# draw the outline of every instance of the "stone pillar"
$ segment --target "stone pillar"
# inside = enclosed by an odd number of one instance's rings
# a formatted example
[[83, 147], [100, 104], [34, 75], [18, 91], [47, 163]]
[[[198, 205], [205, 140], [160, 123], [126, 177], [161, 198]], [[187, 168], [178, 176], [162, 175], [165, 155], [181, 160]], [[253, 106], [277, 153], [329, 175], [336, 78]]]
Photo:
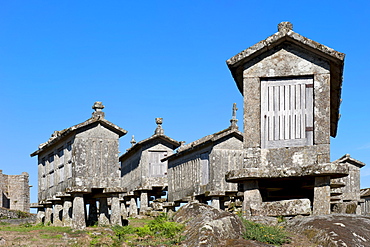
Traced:
[[72, 225], [72, 203], [70, 199], [66, 199], [65, 197], [63, 205], [63, 214], [62, 218], [63, 226], [67, 227], [71, 227]]
[[52, 222], [52, 205], [50, 204], [46, 204], [45, 207], [45, 217], [44, 224], [46, 225], [50, 225]]
[[125, 202], [124, 200], [122, 203], [121, 201], [121, 215], [123, 219], [127, 219], [128, 218], [128, 214]]
[[146, 192], [141, 192], [140, 197], [140, 215], [145, 215], [146, 211], [147, 212], [149, 204], [148, 206], [148, 193]]
[[356, 210], [356, 214], [359, 215], [363, 214], [362, 213], [361, 209], [361, 205], [358, 203]]
[[89, 206], [88, 221], [88, 225], [91, 226], [95, 225], [98, 221], [98, 212], [96, 202], [97, 201], [93, 199], [89, 201]]
[[324, 176], [322, 177], [315, 177], [313, 207], [313, 215], [323, 215], [330, 214], [330, 176]]
[[118, 225], [122, 226], [121, 213], [121, 209], [119, 200], [118, 196], [113, 196], [111, 200], [111, 217], [110, 219], [111, 225]]
[[103, 197], [105, 198], [99, 198], [99, 208], [98, 225], [101, 226], [105, 226], [110, 224], [109, 220], [109, 216], [107, 198]]
[[132, 217], [136, 217], [138, 213], [137, 205], [136, 202], [135, 198], [132, 197], [130, 200], [129, 212], [129, 216]]
[[211, 200], [211, 206], [217, 209], [220, 209], [220, 201], [219, 197], [212, 197]]
[[43, 207], [41, 207], [37, 209], [37, 213], [36, 224], [44, 223], [43, 222], [43, 221], [45, 218], [45, 208]]
[[56, 201], [58, 202], [55, 202], [53, 213], [53, 226], [63, 226], [62, 219], [63, 208], [62, 203], [61, 201]]
[[262, 206], [262, 198], [260, 193], [258, 184], [258, 180], [248, 180], [243, 183], [244, 195], [244, 197], [242, 207], [242, 214], [246, 216], [257, 215], [259, 215], [259, 212]]
[[81, 230], [85, 228], [86, 227], [85, 216], [85, 206], [84, 201], [83, 194], [74, 194], [74, 196], [72, 208], [72, 228], [75, 229], [79, 229]]

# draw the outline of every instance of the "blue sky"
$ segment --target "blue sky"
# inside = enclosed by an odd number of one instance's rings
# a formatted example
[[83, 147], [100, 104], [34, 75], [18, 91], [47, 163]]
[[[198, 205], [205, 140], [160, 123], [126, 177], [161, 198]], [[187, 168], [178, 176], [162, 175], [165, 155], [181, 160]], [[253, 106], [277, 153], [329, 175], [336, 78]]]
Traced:
[[120, 152], [127, 150], [132, 134], [139, 141], [152, 135], [155, 128], [154, 117], [163, 117], [165, 133], [176, 140], [190, 142], [228, 127], [231, 116], [232, 103], [237, 102], [239, 109], [237, 118], [242, 119], [242, 97], [237, 88], [224, 61], [275, 32], [280, 21], [290, 21], [298, 33], [346, 54], [343, 85], [341, 112], [337, 138], [332, 139], [331, 153], [332, 161], [349, 152], [353, 158], [369, 164], [362, 169], [361, 187], [370, 187], [370, 91], [369, 79], [370, 1], [226, 1], [68, 1], [13, 0], [0, 2], [0, 98], [2, 102], [0, 129], [0, 168], [6, 174], [19, 174], [24, 171], [30, 173], [31, 201], [37, 202], [37, 160], [29, 156], [39, 145], [47, 140], [54, 130], [61, 130], [90, 118], [94, 101], [102, 101], [105, 106], [106, 119], [129, 131], [127, 135], [121, 138]]

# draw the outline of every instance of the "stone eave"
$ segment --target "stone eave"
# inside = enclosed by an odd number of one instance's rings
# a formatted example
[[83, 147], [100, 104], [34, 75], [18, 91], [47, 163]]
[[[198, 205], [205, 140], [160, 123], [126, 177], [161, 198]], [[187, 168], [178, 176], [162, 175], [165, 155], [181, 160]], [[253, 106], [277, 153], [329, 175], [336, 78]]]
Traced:
[[330, 117], [331, 121], [331, 136], [335, 137], [337, 133], [338, 122], [340, 117], [339, 110], [341, 96], [342, 78], [345, 54], [335, 50], [303, 36], [291, 30], [289, 31], [283, 30], [276, 33], [239, 53], [226, 61], [227, 64], [235, 81], [240, 92], [243, 94], [243, 65], [249, 61], [285, 42], [292, 43], [329, 61], [332, 73], [334, 70], [337, 74], [331, 74], [331, 113]]
[[172, 145], [176, 148], [178, 148], [181, 144], [181, 143], [165, 135], [161, 134], [154, 134], [154, 135], [137, 143], [133, 146], [128, 149], [127, 150], [126, 152], [119, 157], [119, 161], [123, 160], [124, 159], [134, 153], [138, 150], [144, 145], [148, 143], [157, 139], [160, 139]]
[[370, 197], [370, 188], [364, 188], [366, 189], [361, 189], [360, 192], [360, 196], [361, 198], [366, 197]]
[[365, 165], [366, 164], [362, 162], [351, 157], [349, 156], [351, 155], [347, 154], [343, 156], [342, 157], [335, 161], [333, 162], [342, 163], [348, 163], [356, 166], [360, 168], [364, 167]]
[[248, 180], [263, 179], [287, 178], [312, 177], [325, 176], [329, 176], [332, 178], [346, 177], [349, 173], [348, 168], [345, 164], [331, 163], [326, 163], [324, 164], [319, 164], [303, 167], [297, 167], [271, 168], [265, 168], [261, 167], [257, 168], [247, 168], [229, 171], [225, 176], [227, 182], [239, 182]]
[[243, 140], [243, 134], [238, 129], [230, 127], [228, 128], [213, 134], [204, 137], [188, 144], [180, 147], [177, 152], [163, 159], [162, 160], [162, 161], [171, 160], [186, 155], [186, 154], [194, 151], [207, 145], [210, 145], [216, 142], [222, 138], [229, 136], [236, 136], [238, 139]]
[[127, 133], [127, 131], [108, 121], [103, 118], [97, 117], [93, 117], [81, 123], [60, 131], [55, 131], [53, 135], [57, 135], [56, 136], [52, 136], [46, 143], [40, 144], [40, 145], [39, 149], [31, 154], [29, 155], [32, 157], [37, 155], [67, 137], [75, 133], [79, 130], [83, 128], [88, 127], [94, 124], [99, 123], [103, 126], [117, 134], [121, 137]]

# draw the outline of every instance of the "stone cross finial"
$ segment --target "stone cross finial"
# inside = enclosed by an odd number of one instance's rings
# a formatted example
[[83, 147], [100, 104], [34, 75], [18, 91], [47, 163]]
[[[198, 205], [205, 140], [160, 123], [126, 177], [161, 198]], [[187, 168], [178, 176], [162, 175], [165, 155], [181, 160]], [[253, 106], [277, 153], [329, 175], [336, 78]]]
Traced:
[[236, 117], [236, 112], [238, 109], [236, 105], [236, 103], [233, 103], [232, 113], [232, 117], [230, 121], [231, 125], [231, 126], [234, 130], [236, 127], [236, 129], [238, 128], [237, 123], [238, 121]]
[[130, 142], [132, 147], [133, 146], [136, 144], [136, 141], [133, 134]]
[[292, 30], [293, 30], [293, 26], [292, 23], [288, 22], [282, 22], [278, 24], [278, 31], [284, 33], [286, 33]]
[[163, 131], [161, 124], [162, 126], [163, 120], [163, 118], [155, 118], [155, 119], [157, 126], [157, 127], [154, 134], [157, 135], [163, 135], [164, 133], [164, 129]]
[[236, 112], [238, 109], [235, 102], [234, 104], [233, 102], [232, 115], [232, 119], [236, 119]]
[[93, 110], [94, 108], [94, 112], [92, 114], [93, 117], [99, 117], [104, 118], [105, 115], [103, 111], [102, 113], [102, 109], [106, 108], [105, 107], [102, 103], [103, 102], [96, 101], [92, 107]]

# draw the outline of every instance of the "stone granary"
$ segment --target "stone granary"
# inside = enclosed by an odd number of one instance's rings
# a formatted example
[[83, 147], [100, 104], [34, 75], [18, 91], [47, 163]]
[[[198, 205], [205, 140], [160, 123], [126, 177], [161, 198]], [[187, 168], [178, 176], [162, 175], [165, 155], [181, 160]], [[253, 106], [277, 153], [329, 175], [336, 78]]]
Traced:
[[370, 215], [370, 188], [364, 188], [366, 189], [361, 189], [360, 192], [361, 204], [360, 202], [361, 208], [361, 214], [364, 215]]
[[[118, 139], [127, 133], [127, 131], [115, 125], [104, 118], [103, 106], [101, 102], [95, 102], [93, 106], [94, 111], [89, 119], [84, 122], [60, 131], [55, 131], [49, 140], [39, 146], [38, 150], [31, 154], [31, 157], [38, 155], [38, 175], [39, 179], [38, 190], [38, 214], [41, 218], [44, 211], [44, 222], [47, 223], [52, 221], [54, 225], [72, 225], [73, 228], [82, 229], [88, 224], [94, 224], [97, 220], [101, 225], [114, 224], [121, 224], [120, 204], [118, 195], [124, 191], [120, 184], [118, 150], [119, 143]], [[108, 197], [111, 204], [111, 213], [109, 216]], [[89, 212], [85, 212], [88, 204]]]
[[7, 208], [13, 210], [18, 210], [26, 212], [29, 212], [30, 208], [30, 195], [29, 176], [27, 172], [24, 172], [20, 175], [7, 175], [2, 173], [2, 170], [0, 170], [0, 207]]
[[345, 177], [339, 178], [331, 179], [330, 185], [331, 189], [331, 211], [335, 213], [342, 213], [361, 214], [361, 209], [360, 202], [361, 204], [360, 191], [360, 170], [365, 164], [353, 158], [348, 154], [345, 155], [332, 163], [345, 164], [348, 168], [349, 175]]
[[[124, 193], [122, 207], [129, 203], [128, 215], [135, 216], [137, 213], [137, 208], [136, 199], [140, 197], [140, 214], [144, 214], [151, 209], [149, 206], [149, 198], [153, 197], [157, 199], [166, 194], [168, 184], [167, 177], [167, 161], [162, 161], [160, 160], [172, 154], [175, 149], [179, 147], [181, 143], [165, 135], [162, 126], [163, 118], [156, 118], [157, 127], [153, 135], [146, 139], [136, 143], [133, 136], [131, 141], [132, 147], [127, 150], [119, 159], [121, 164], [121, 172], [122, 186], [127, 189], [127, 193]], [[122, 212], [126, 212], [125, 207]]]
[[347, 176], [349, 172], [346, 163], [330, 162], [330, 136], [335, 137], [337, 132], [344, 60], [344, 54], [302, 36], [292, 30], [292, 24], [288, 22], [283, 22], [278, 25], [278, 32], [227, 60], [227, 64], [236, 83], [244, 98], [244, 142], [245, 156], [242, 169], [230, 170], [225, 177], [227, 181], [243, 184], [243, 211], [245, 215], [304, 215], [312, 213], [318, 215], [330, 213], [330, 183], [331, 179]]
[[225, 175], [228, 170], [238, 169], [243, 160], [243, 135], [238, 129], [236, 115], [236, 104], [233, 105], [233, 116], [229, 127], [219, 132], [204, 137], [198, 140], [182, 146], [178, 149], [176, 153], [166, 158], [168, 162], [168, 201], [180, 203], [195, 200], [206, 203], [209, 199], [214, 207], [224, 209], [224, 203], [237, 195], [238, 189], [237, 184], [229, 183], [225, 181]]

